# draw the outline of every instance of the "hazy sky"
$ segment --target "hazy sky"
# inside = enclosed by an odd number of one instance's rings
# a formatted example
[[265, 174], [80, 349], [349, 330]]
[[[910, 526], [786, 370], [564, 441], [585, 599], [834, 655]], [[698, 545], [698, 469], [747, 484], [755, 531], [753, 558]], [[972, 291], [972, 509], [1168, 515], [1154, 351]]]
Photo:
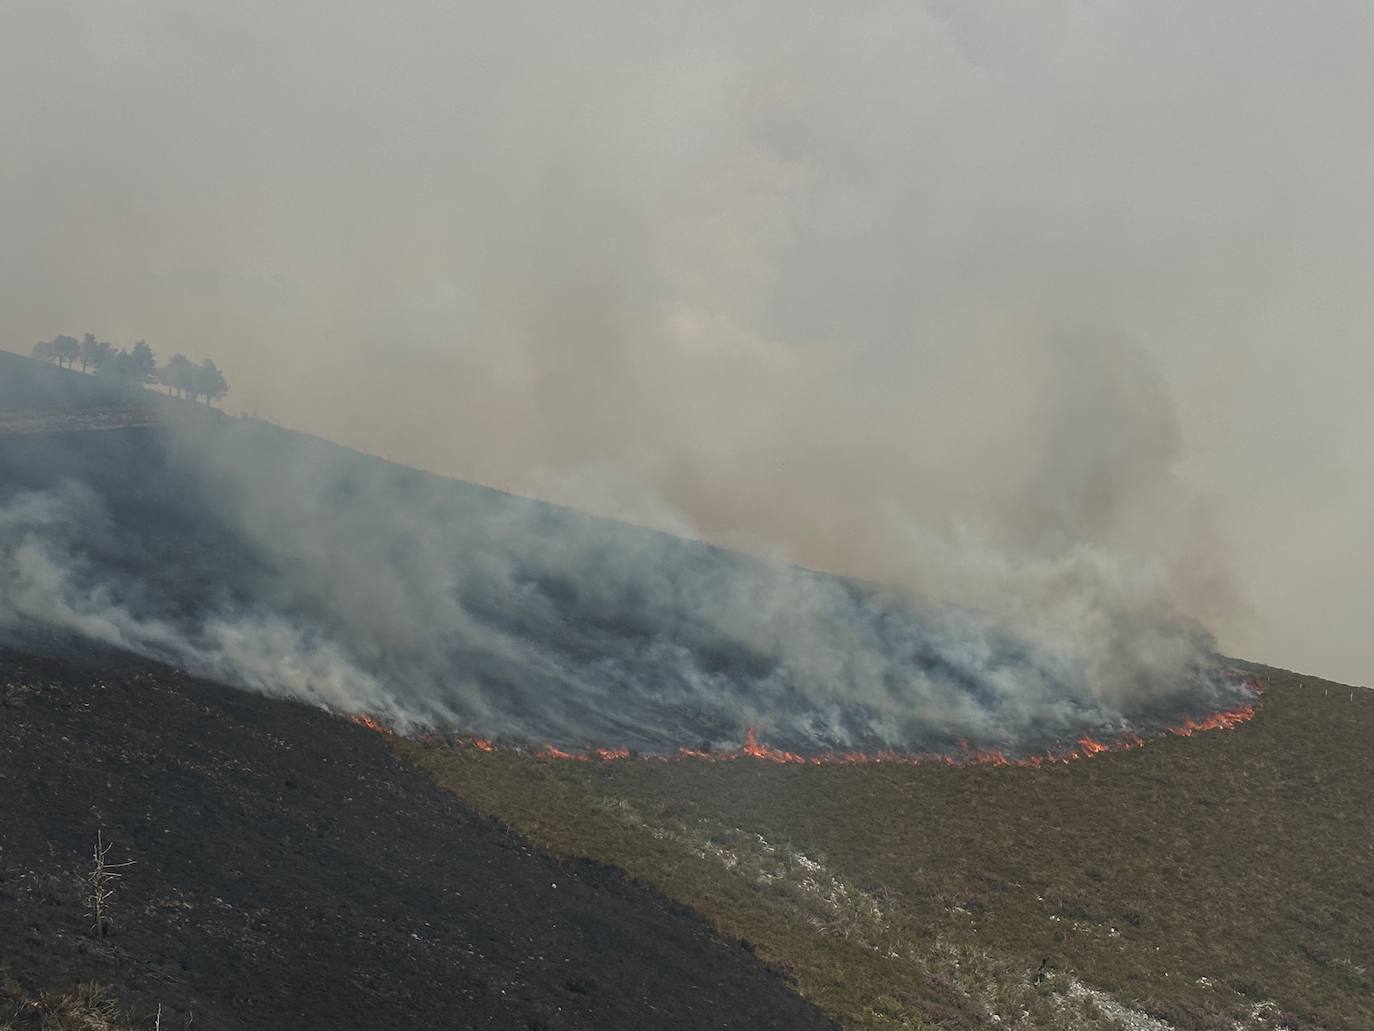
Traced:
[[230, 410], [252, 411], [398, 460], [789, 558], [977, 601], [1088, 590], [1167, 598], [1211, 627], [1231, 652], [1357, 682], [1374, 682], [1374, 348], [1374, 62], [1374, 8], [1367, 3], [801, 3], [212, 3], [0, 0], [0, 345], [25, 352], [38, 338], [83, 333], [216, 359], [231, 381]]

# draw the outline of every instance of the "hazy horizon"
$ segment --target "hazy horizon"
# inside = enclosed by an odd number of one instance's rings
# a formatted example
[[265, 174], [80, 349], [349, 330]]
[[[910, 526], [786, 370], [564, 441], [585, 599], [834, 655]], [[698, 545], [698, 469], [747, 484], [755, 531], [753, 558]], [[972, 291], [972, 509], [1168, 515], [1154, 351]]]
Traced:
[[351, 3], [202, 7], [163, 2], [10, 4], [0, 45], [0, 128], [19, 145], [0, 173], [0, 344], [21, 353], [60, 332], [215, 359], [232, 384], [226, 404], [396, 461], [747, 550], [1092, 633], [1100, 613], [1177, 613], [1203, 622], [1227, 653], [1360, 684], [1373, 680], [1374, 483], [1371, 330], [1374, 325], [1374, 131], [1365, 115], [1374, 10], [1351, 2], [1310, 10], [1122, 2], [1010, 12], [999, 5], [673, 5], [408, 4], [401, 11]]

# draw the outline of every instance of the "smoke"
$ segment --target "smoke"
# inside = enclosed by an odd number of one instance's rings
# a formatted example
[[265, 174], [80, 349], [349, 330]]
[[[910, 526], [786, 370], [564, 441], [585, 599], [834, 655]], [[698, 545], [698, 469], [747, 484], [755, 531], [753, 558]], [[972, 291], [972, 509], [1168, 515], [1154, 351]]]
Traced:
[[[1166, 693], [1188, 665], [1198, 621], [1230, 651], [1361, 680], [1374, 656], [1363, 628], [1374, 606], [1365, 578], [1374, 501], [1358, 461], [1374, 442], [1366, 383], [1373, 153], [1366, 116], [1368, 7], [1112, 2], [1013, 13], [1003, 5], [879, 4], [856, 10], [778, 1], [738, 5], [413, 3], [402, 18], [362, 2], [194, 8], [148, 0], [13, 4], [0, 55], [0, 128], [26, 150], [0, 170], [0, 334], [16, 349], [65, 331], [214, 357], [232, 381], [230, 403], [396, 460], [883, 586], [918, 605], [980, 613], [1119, 698], [1123, 668]], [[355, 543], [342, 531], [324, 540], [296, 539], [321, 595], [347, 597], [347, 620], [403, 645], [412, 603], [443, 607], [443, 591], [343, 561]]]
[[[3, 454], [7, 479], [29, 484], [0, 501], [0, 633], [54, 629], [134, 651], [234, 683], [347, 711], [375, 713], [404, 728], [439, 725], [568, 745], [598, 743], [660, 749], [707, 740], [737, 743], [748, 724], [793, 747], [951, 749], [960, 741], [1009, 749], [1037, 748], [1092, 732], [1141, 730], [1221, 706], [1236, 692], [1216, 675], [1207, 635], [1156, 607], [1156, 584], [1087, 547], [1011, 571], [990, 551], [986, 580], [1050, 602], [1053, 610], [1007, 622], [1007, 609], [936, 605], [896, 592], [417, 473], [267, 425], [205, 417], [170, 429], [46, 435]], [[967, 568], [972, 542], [964, 542], [958, 563]]]
[[0, 598], [0, 627], [12, 632], [27, 627], [54, 629], [113, 646], [189, 666], [202, 673], [270, 693], [295, 697], [347, 711], [366, 705], [373, 711], [395, 711], [373, 680], [343, 658], [336, 644], [314, 640], [284, 620], [267, 616], [228, 619], [213, 615], [189, 627], [170, 615], [166, 597], [149, 596], [148, 586], [135, 575], [120, 574], [91, 554], [86, 542], [99, 541], [123, 550], [136, 541], [109, 521], [103, 499], [89, 489], [71, 481], [53, 492], [23, 492], [0, 510], [0, 571], [7, 586]]

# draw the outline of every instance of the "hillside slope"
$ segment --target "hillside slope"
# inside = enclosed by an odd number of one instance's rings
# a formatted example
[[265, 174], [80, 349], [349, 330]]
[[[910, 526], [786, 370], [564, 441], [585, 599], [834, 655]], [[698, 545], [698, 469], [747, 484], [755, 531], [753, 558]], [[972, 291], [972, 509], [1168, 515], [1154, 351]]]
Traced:
[[[975, 1027], [1224, 1031], [1374, 1027], [1374, 869], [1370, 849], [1374, 694], [1257, 667], [1268, 691], [1252, 722], [1182, 738], [1164, 729], [1223, 708], [1241, 690], [1188, 628], [1156, 627], [1186, 661], [1167, 668], [1076, 666], [961, 611], [923, 608], [867, 585], [782, 566], [383, 462], [314, 438], [172, 401], [111, 400], [93, 379], [0, 355], [0, 506], [0, 919], [17, 928], [0, 952], [24, 993], [87, 976], [108, 980], [145, 1016], [156, 1003], [214, 1014], [220, 1025], [391, 1026], [394, 1005], [421, 1026], [698, 1026], [818, 1020], [749, 956], [785, 967], [805, 997], [852, 1028]], [[767, 744], [806, 751], [844, 745], [934, 749], [976, 759], [972, 748], [1042, 749], [1088, 733], [1142, 747], [1104, 755], [1090, 738], [1068, 763], [960, 768], [883, 762], [776, 765], [733, 749], [752, 723]], [[82, 938], [76, 877], [100, 828], [136, 863], [122, 891], [132, 910], [107, 943]], [[617, 745], [696, 758], [566, 761], [529, 744]], [[422, 738], [381, 738], [321, 710], [374, 714], [402, 730], [441, 729]], [[717, 935], [595, 863], [611, 864], [710, 919]], [[386, 753], [386, 740], [463, 799], [459, 803]], [[226, 691], [215, 680], [310, 702], [310, 709]], [[561, 864], [495, 828], [500, 824], [565, 858]]]
[[[0, 985], [10, 979], [30, 993], [87, 979], [107, 983], [145, 1027], [160, 1002], [165, 1027], [180, 1027], [193, 1014], [196, 1029], [327, 1028], [821, 1028], [828, 1023], [737, 942], [721, 939], [688, 912], [595, 863], [555, 860], [470, 809], [391, 754], [379, 736], [317, 710], [215, 685], [117, 653], [50, 640], [51, 659], [0, 648]], [[98, 831], [113, 845], [110, 861], [130, 860], [114, 901], [112, 932], [103, 942], [92, 937], [80, 886]]]
[[396, 746], [463, 798], [554, 851], [613, 863], [699, 910], [729, 934], [748, 936], [765, 955], [793, 970], [803, 991], [848, 1027], [887, 1031], [909, 1027], [978, 1028], [997, 1016], [1002, 1027], [1054, 1029], [1115, 1026], [1082, 1013], [1080, 984], [1187, 1031], [1289, 1028], [1363, 1030], [1374, 1026], [1374, 772], [1374, 693], [1278, 670], [1249, 667], [1266, 689], [1256, 718], [1235, 728], [1155, 739], [1140, 749], [1039, 768], [881, 764], [793, 765], [743, 758], [726, 761], [560, 761], [512, 751], [394, 740]]

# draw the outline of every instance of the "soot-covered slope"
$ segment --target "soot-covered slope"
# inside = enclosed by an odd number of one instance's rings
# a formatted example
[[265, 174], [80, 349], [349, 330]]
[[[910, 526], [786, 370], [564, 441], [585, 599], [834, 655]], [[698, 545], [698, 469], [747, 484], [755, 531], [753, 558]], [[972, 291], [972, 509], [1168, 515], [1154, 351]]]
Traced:
[[[36, 991], [90, 978], [107, 983], [144, 1018], [163, 1005], [163, 1027], [181, 1027], [193, 1012], [196, 1029], [327, 1028], [820, 1028], [829, 1024], [739, 943], [719, 940], [700, 920], [611, 870], [594, 864], [558, 862], [471, 811], [393, 755], [379, 736], [312, 708], [204, 682], [127, 655], [49, 641], [61, 659], [0, 649], [0, 974]], [[99, 831], [112, 846], [109, 861], [131, 860], [112, 905], [113, 930], [103, 942], [92, 938], [79, 887]]]
[[[593, 743], [654, 751], [701, 743], [738, 744], [752, 724], [769, 743], [800, 750], [855, 749], [954, 750], [960, 742], [1012, 752], [1175, 722], [1235, 704], [1239, 689], [1216, 676], [1204, 634], [1154, 613], [1097, 608], [1082, 614], [1092, 632], [1049, 638], [1008, 627], [987, 613], [917, 604], [870, 586], [757, 559], [406, 468], [253, 420], [234, 419], [169, 399], [160, 425], [76, 430], [28, 411], [23, 431], [0, 434], [0, 637], [54, 626], [231, 682], [383, 718], [402, 727], [427, 723], [572, 747]], [[54, 411], [95, 404], [87, 378], [0, 353], [0, 399], [42, 395]], [[44, 383], [30, 392], [12, 385], [25, 378]], [[454, 452], [482, 443], [458, 440]]]

